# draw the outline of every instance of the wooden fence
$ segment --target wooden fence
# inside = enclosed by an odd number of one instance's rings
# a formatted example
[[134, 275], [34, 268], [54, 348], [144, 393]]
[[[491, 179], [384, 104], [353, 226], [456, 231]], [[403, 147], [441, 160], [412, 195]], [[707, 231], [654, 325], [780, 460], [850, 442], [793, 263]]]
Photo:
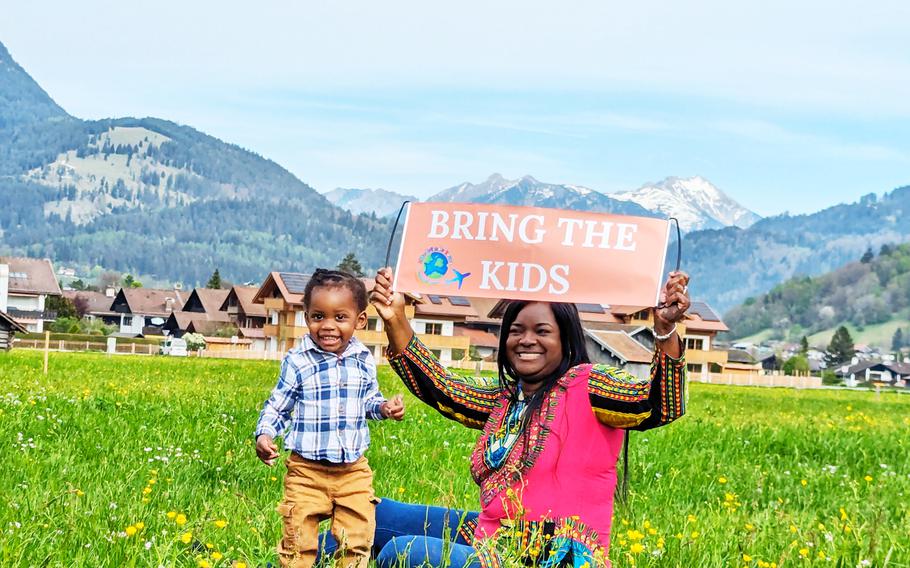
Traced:
[[[52, 340], [49, 345], [51, 352], [107, 352], [107, 342]], [[124, 343], [118, 342], [116, 346], [116, 354], [155, 355], [159, 353], [159, 346], [150, 344]], [[17, 338], [12, 347], [19, 349], [29, 349], [44, 350], [44, 340], [22, 339]]]
[[709, 374], [690, 374], [690, 382], [696, 382], [735, 386], [782, 387], [793, 388], [822, 388], [822, 381], [821, 377], [807, 376], [775, 375], [724, 373], [711, 373]]

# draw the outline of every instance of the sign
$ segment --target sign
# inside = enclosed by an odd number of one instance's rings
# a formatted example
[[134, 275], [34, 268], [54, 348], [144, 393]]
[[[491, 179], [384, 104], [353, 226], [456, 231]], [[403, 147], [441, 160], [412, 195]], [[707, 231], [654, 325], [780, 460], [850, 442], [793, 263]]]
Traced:
[[663, 275], [670, 225], [668, 220], [541, 208], [461, 203], [411, 203], [409, 207], [395, 274], [395, 289], [403, 291], [444, 295], [563, 302], [647, 306], [657, 305]]

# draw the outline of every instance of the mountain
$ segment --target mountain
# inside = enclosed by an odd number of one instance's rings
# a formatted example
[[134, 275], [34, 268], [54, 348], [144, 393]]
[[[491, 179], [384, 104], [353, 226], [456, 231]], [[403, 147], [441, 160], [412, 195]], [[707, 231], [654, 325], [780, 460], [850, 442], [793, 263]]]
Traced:
[[483, 182], [476, 184], [466, 182], [438, 193], [427, 200], [438, 202], [472, 202], [545, 207], [653, 217], [658, 215], [633, 202], [617, 200], [588, 188], [580, 186], [543, 183], [530, 176], [525, 176], [517, 180], [507, 180], [499, 174], [493, 174]]
[[746, 229], [735, 227], [691, 232], [683, 237], [682, 268], [692, 275], [691, 288], [696, 297], [705, 299], [720, 311], [724, 311], [795, 276], [814, 276], [830, 271], [860, 258], [869, 247], [876, 251], [884, 244], [897, 244], [910, 241], [910, 225], [907, 221], [910, 210], [910, 185], [881, 195], [869, 194], [854, 203], [837, 205], [809, 215], [781, 215], [762, 219]]
[[397, 214], [402, 203], [407, 200], [413, 202], [420, 201], [417, 197], [402, 194], [382, 189], [355, 189], [337, 188], [324, 194], [330, 202], [355, 214], [374, 214], [379, 217], [385, 217]]
[[704, 178], [696, 176], [689, 178], [670, 177], [658, 183], [645, 185], [635, 191], [609, 194], [612, 198], [636, 203], [650, 211], [678, 219], [682, 230], [687, 231], [735, 226], [746, 229], [762, 217], [743, 207]]
[[730, 329], [730, 336], [736, 338], [760, 336], [797, 342], [803, 336], [825, 336], [841, 325], [847, 325], [859, 342], [875, 344], [890, 350], [892, 337], [896, 330], [907, 326], [910, 312], [910, 243], [898, 246], [884, 245], [876, 256], [871, 250], [858, 260], [816, 277], [795, 277], [777, 285], [767, 293], [751, 299], [729, 311], [724, 318]]
[[270, 270], [310, 270], [318, 266], [333, 266], [346, 254], [354, 250], [365, 267], [379, 266], [390, 227], [388, 222], [342, 210], [277, 164], [247, 150], [211, 137], [190, 127], [155, 118], [122, 118], [86, 121], [70, 116], [12, 59], [4, 46], [0, 46], [0, 252], [50, 258], [83, 267], [97, 266], [193, 284], [204, 282], [216, 267], [234, 281], [259, 280]]

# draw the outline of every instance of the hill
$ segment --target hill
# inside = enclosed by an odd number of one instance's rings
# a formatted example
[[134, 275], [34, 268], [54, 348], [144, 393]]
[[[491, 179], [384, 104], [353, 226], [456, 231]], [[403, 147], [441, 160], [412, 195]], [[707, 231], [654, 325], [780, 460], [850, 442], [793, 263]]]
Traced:
[[776, 286], [768, 293], [748, 300], [743, 304], [729, 311], [724, 318], [730, 329], [730, 336], [738, 338], [759, 336], [797, 341], [805, 334], [816, 344], [825, 344], [836, 327], [846, 324], [859, 342], [876, 344], [885, 348], [891, 348], [891, 337], [897, 329], [910, 329], [908, 318], [910, 311], [910, 243], [894, 247], [885, 244], [877, 255], [867, 252], [860, 261], [852, 262], [836, 270], [817, 277], [796, 277]]
[[388, 222], [342, 210], [277, 164], [254, 153], [188, 127], [157, 118], [122, 118], [86, 121], [70, 116], [15, 62], [0, 43], [0, 195], [0, 251], [31, 256], [46, 256], [70, 265], [97, 266], [194, 284], [204, 282], [215, 266], [234, 281], [259, 280], [267, 270], [304, 270], [337, 263], [347, 252], [356, 251], [364, 266], [379, 266], [389, 227]]

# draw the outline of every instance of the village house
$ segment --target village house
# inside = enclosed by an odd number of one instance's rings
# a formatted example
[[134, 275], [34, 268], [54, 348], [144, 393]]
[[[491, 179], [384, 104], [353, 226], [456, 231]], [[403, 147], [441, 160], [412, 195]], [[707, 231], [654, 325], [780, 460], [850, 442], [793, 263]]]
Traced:
[[58, 283], [50, 260], [13, 257], [0, 257], [0, 311], [13, 318], [29, 332], [43, 332], [46, 324], [56, 319], [56, 314], [46, 309], [46, 301], [49, 296], [61, 296], [62, 292]]
[[231, 321], [227, 312], [220, 309], [229, 294], [230, 290], [199, 288], [195, 288], [189, 295], [179, 310], [170, 312], [162, 329], [169, 335], [180, 337], [187, 333], [198, 333], [204, 336], [212, 335], [222, 328], [231, 326]]
[[253, 299], [260, 288], [253, 286], [233, 286], [220, 308], [221, 311], [226, 312], [230, 320], [238, 329], [238, 338], [249, 341], [249, 349], [255, 351], [266, 351], [266, 337], [263, 329], [267, 318], [267, 313], [264, 305], [260, 303], [254, 303]]
[[83, 318], [90, 321], [99, 320], [108, 325], [120, 326], [120, 314], [111, 310], [117, 291], [115, 288], [108, 288], [106, 292], [66, 290], [63, 293], [64, 297], [76, 304], [81, 304], [84, 311]]
[[748, 351], [740, 349], [731, 349], [727, 351], [727, 362], [724, 366], [723, 373], [729, 375], [756, 375], [761, 374], [763, 369], [762, 362], [751, 355]]
[[890, 361], [861, 361], [855, 364], [843, 366], [836, 371], [837, 376], [842, 377], [847, 386], [855, 386], [861, 383], [880, 383], [886, 385], [900, 387], [907, 387], [910, 382], [910, 363]]
[[164, 326], [168, 318], [185, 303], [187, 296], [181, 289], [122, 288], [117, 293], [111, 305], [111, 311], [119, 315], [118, 334], [126, 336], [162, 335]]

